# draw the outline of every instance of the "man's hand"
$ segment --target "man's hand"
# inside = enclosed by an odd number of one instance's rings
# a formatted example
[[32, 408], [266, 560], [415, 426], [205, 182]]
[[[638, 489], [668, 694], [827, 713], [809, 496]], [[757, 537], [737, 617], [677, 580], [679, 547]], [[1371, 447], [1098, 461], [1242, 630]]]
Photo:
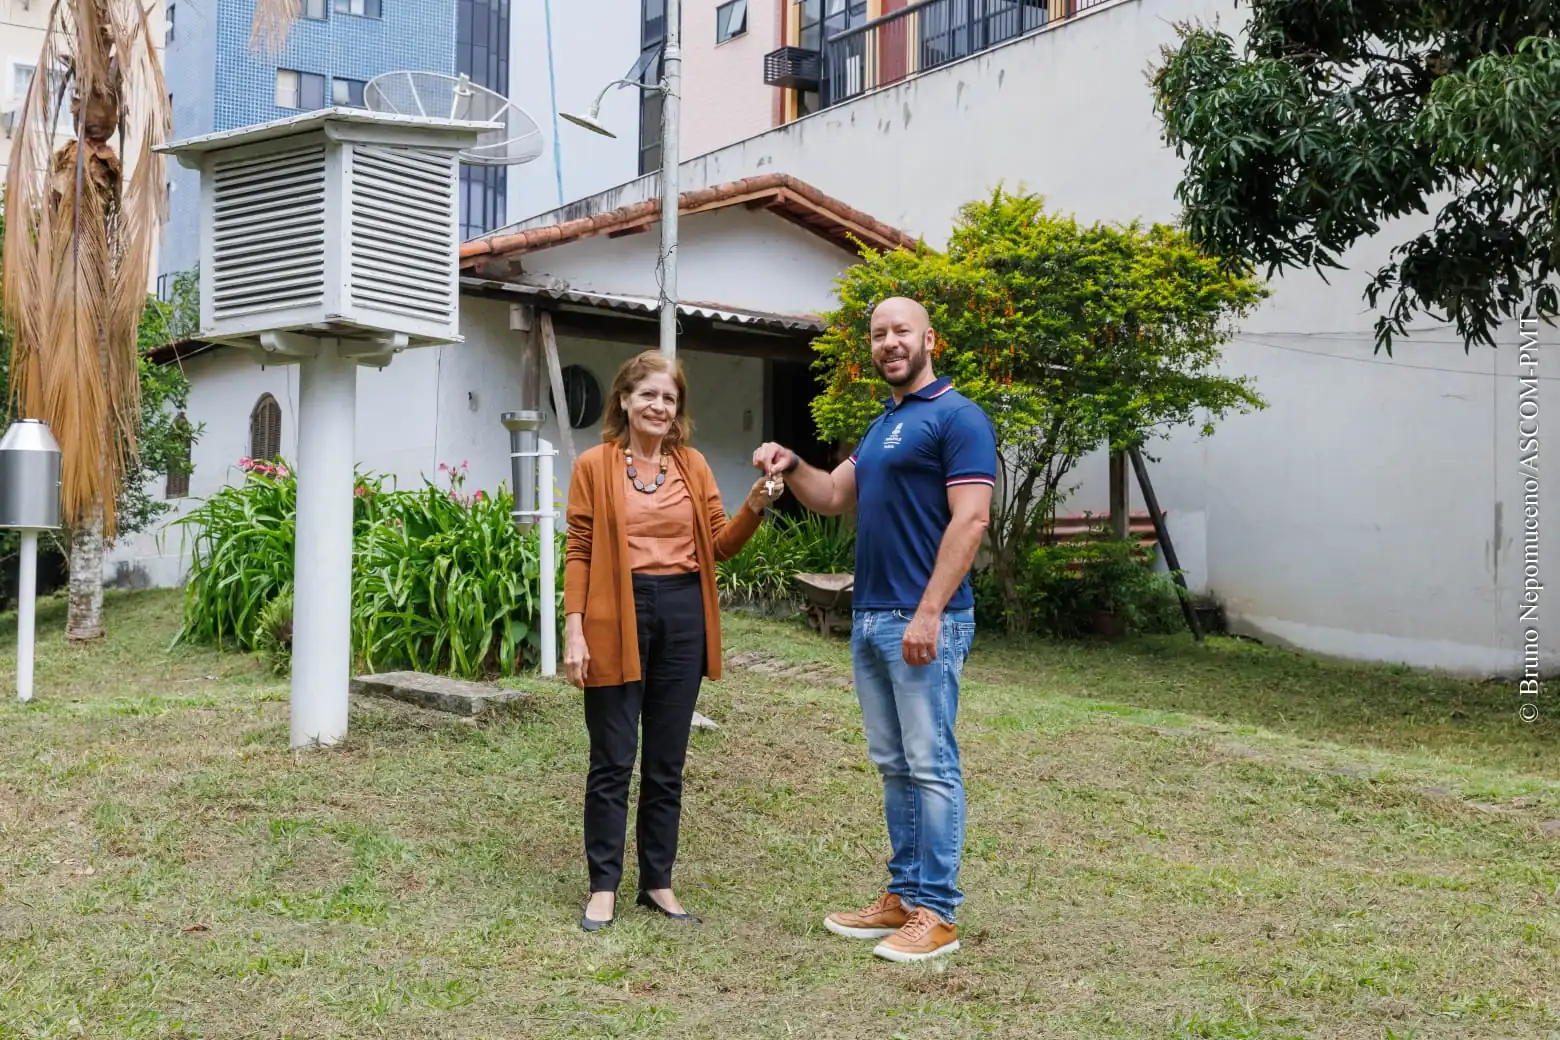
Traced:
[[923, 610], [917, 610], [904, 634], [902, 642], [902, 655], [907, 664], [918, 667], [930, 664], [936, 659], [940, 625], [940, 618]]
[[753, 456], [753, 465], [767, 476], [783, 473], [795, 463], [797, 457], [794, 452], [777, 443], [767, 442], [756, 449]]

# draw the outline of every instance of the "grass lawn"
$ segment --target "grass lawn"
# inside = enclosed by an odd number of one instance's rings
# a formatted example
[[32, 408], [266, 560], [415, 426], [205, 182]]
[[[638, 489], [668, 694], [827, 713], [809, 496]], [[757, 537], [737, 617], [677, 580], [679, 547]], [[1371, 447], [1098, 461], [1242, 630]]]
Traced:
[[585, 879], [580, 835], [586, 740], [576, 691], [538, 684], [535, 709], [479, 726], [379, 701], [354, 704], [350, 741], [324, 753], [287, 750], [287, 688], [246, 657], [168, 646], [179, 617], [174, 593], [111, 596], [106, 641], [83, 650], [64, 646], [62, 601], [41, 608], [37, 700], [14, 702], [14, 615], [0, 621], [0, 1037], [781, 1037], [1374, 1038], [1541, 1037], [1560, 1029], [1560, 766], [1552, 724], [1523, 725], [1514, 688], [1325, 663], [1231, 639], [1131, 641], [1108, 646], [1010, 644], [983, 635], [970, 664], [959, 728], [970, 794], [962, 952], [925, 966], [893, 966], [821, 927], [824, 912], [869, 901], [885, 879], [880, 789], [868, 762], [853, 692], [817, 674], [848, 675], [848, 650], [789, 624], [729, 617], [726, 652], [769, 655], [707, 687], [700, 707], [723, 727], [695, 737], [690, 759], [677, 892], [708, 923], [693, 930], [631, 908], [633, 847], [617, 926], [594, 936], [577, 930]]

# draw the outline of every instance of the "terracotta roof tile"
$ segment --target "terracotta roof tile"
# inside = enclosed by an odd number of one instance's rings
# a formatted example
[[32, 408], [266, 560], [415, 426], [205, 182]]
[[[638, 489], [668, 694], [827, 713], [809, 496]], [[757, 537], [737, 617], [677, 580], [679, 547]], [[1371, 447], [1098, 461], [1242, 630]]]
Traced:
[[[848, 205], [787, 174], [766, 174], [681, 193], [679, 213], [706, 210], [747, 202], [763, 202], [770, 209], [849, 249], [852, 236], [877, 249], [914, 248], [918, 240], [909, 234]], [[477, 238], [463, 244], [460, 249], [461, 266], [471, 266], [479, 257], [514, 255], [657, 221], [660, 217], [661, 200], [652, 199], [547, 226]]]

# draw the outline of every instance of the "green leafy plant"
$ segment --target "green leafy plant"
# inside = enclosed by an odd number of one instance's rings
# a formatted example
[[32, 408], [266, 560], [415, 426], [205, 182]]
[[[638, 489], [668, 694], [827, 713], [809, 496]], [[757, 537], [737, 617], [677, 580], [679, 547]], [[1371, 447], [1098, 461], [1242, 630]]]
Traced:
[[[428, 484], [416, 491], [385, 490], [382, 479], [359, 474], [355, 488], [352, 629], [355, 659], [371, 670], [412, 669], [471, 677], [513, 673], [538, 662], [540, 649], [540, 535], [519, 532], [512, 523], [512, 497], [463, 491], [468, 467], [457, 466], [440, 465], [450, 487]], [[296, 477], [285, 461], [272, 464], [243, 459], [244, 482], [223, 489], [176, 523], [193, 531], [192, 573], [186, 587], [184, 623], [178, 638], [264, 652], [272, 661], [281, 661], [277, 635], [285, 622], [290, 641], [296, 513]], [[555, 542], [555, 596], [561, 639], [563, 535]]]
[[825, 517], [809, 512], [794, 515], [780, 514], [763, 524], [738, 555], [718, 565], [718, 586], [729, 602], [775, 607], [796, 602], [793, 580], [798, 573], [848, 573], [854, 570], [855, 534], [851, 519], [844, 517]]
[[261, 609], [253, 642], [256, 650], [265, 660], [274, 675], [290, 675], [293, 631], [293, 597], [291, 593], [284, 593], [272, 599]]
[[191, 539], [191, 570], [185, 589], [184, 620], [177, 639], [252, 651], [261, 613], [269, 602], [292, 591], [296, 511], [296, 481], [286, 464], [255, 463], [246, 458], [239, 463], [245, 474], [242, 484], [225, 487], [168, 527], [188, 531]]
[[[1016, 580], [1025, 613], [1026, 631], [1068, 639], [1118, 629], [1123, 632], [1168, 633], [1185, 629], [1178, 598], [1183, 594], [1170, 576], [1153, 571], [1153, 552], [1135, 540], [1115, 539], [1096, 532], [1028, 549]], [[975, 576], [977, 622], [984, 624], [1005, 624], [1005, 603], [989, 569]]]
[[[402, 667], [474, 677], [495, 672], [510, 674], [538, 663], [540, 651], [540, 536], [536, 531], [523, 535], [513, 526], [513, 499], [505, 490], [494, 496], [461, 492], [467, 470], [441, 466], [452, 479], [448, 491], [430, 484], [419, 491], [379, 495], [374, 518], [356, 544], [353, 621], [354, 641], [366, 666], [376, 671]], [[555, 546], [555, 608], [561, 647], [564, 538], [560, 531]]]
[[1560, 42], [1554, 36], [1560, 9], [1552, 0], [1499, 4], [1484, 0], [1417, 0], [1411, 3], [1339, 3], [1332, 0], [1242, 0], [1251, 11], [1238, 33], [1187, 24], [1153, 76], [1154, 101], [1168, 142], [1185, 162], [1177, 192], [1191, 236], [1206, 249], [1277, 270], [1341, 269], [1346, 252], [1384, 231], [1396, 245], [1365, 287], [1369, 306], [1388, 296], [1376, 322], [1376, 349], [1387, 349], [1421, 316], [1454, 323], [1466, 349], [1476, 341], [1493, 347], [1499, 323], [1531, 306], [1545, 318], [1560, 312], [1560, 294], [1552, 277], [1560, 267], [1560, 141], [1553, 131], [1560, 114]]
[[1047, 212], [1040, 197], [997, 189], [990, 198], [965, 206], [945, 255], [923, 249], [865, 253], [838, 281], [839, 309], [827, 316], [829, 327], [814, 343], [828, 387], [812, 404], [821, 434], [854, 441], [881, 409], [878, 401], [888, 394], [871, 365], [869, 325], [872, 309], [884, 297], [906, 295], [927, 305], [937, 334], [934, 367], [989, 414], [997, 431], [1000, 477], [989, 530], [990, 565], [1010, 631], [1024, 631], [1027, 606], [1017, 583], [1024, 556], [1066, 495], [1062, 483], [1081, 458], [1100, 447], [1125, 449], [1188, 426], [1207, 436], [1221, 417], [1265, 407], [1248, 379], [1218, 375], [1222, 346], [1234, 333], [1234, 320], [1250, 312], [1268, 293], [1244, 266], [1204, 255], [1181, 230], [1160, 224], [1090, 225]]

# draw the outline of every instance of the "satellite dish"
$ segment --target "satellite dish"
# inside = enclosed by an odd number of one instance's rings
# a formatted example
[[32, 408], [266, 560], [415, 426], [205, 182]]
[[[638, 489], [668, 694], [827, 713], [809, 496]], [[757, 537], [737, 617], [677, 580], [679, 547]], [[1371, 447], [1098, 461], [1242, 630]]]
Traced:
[[364, 102], [369, 111], [503, 124], [501, 128], [483, 133], [472, 147], [460, 150], [462, 162], [485, 166], [517, 165], [533, 161], [543, 153], [544, 143], [541, 129], [534, 119], [504, 96], [474, 83], [464, 74], [456, 76], [433, 72], [401, 70], [383, 73], [371, 79], [364, 88]]

